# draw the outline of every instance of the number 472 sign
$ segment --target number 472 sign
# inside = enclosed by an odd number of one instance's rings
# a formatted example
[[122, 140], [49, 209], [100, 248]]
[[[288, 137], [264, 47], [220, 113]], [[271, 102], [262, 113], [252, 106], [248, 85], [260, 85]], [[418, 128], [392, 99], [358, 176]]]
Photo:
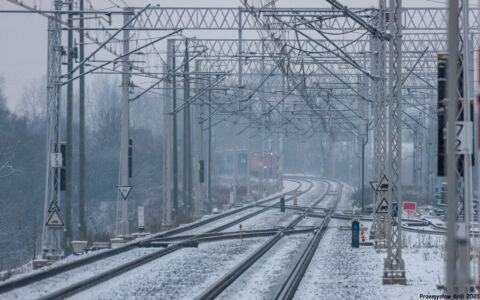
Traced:
[[455, 145], [457, 154], [472, 154], [473, 144], [473, 126], [471, 121], [456, 121], [456, 140]]

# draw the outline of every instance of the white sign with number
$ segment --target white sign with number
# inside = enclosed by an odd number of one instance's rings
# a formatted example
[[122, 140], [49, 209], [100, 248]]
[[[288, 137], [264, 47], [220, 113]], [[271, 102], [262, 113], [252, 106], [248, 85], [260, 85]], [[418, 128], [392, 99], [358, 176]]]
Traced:
[[455, 145], [457, 154], [472, 154], [473, 144], [473, 125], [471, 121], [457, 121], [456, 126], [456, 140]]
[[62, 163], [63, 161], [62, 157], [62, 153], [60, 152], [56, 153], [51, 153], [50, 159], [51, 167], [54, 168], [58, 168], [62, 167]]
[[[473, 154], [473, 125], [471, 121], [457, 121], [455, 131], [455, 149], [456, 154]], [[447, 140], [447, 135], [448, 121], [447, 126], [443, 131], [444, 139]], [[449, 153], [448, 143], [446, 149]]]

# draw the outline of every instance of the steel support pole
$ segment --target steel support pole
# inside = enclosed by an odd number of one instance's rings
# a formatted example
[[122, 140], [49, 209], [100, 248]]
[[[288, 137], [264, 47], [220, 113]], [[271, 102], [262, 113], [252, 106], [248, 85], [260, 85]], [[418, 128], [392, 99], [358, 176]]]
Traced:
[[[238, 117], [234, 115], [233, 120], [233, 125], [234, 129], [233, 138], [234, 149], [233, 154], [233, 176], [232, 189], [233, 197], [232, 202], [235, 203], [237, 202], [237, 196], [238, 174]], [[238, 110], [238, 106], [236, 103], [236, 110]]]
[[[208, 171], [207, 169], [208, 179], [207, 194], [208, 202], [207, 206], [208, 212], [212, 212], [212, 136], [212, 109], [212, 94], [211, 89], [209, 89], [208, 94], [208, 149], [208, 159], [207, 157], [208, 163]], [[209, 78], [208, 82], [209, 86], [211, 81]]]
[[61, 0], [54, 0], [55, 13], [48, 20], [48, 50], [47, 73], [47, 120], [46, 145], [46, 165], [44, 214], [42, 246], [42, 250], [44, 258], [54, 257], [58, 257], [62, 255], [61, 240], [62, 227], [52, 227], [46, 225], [51, 215], [49, 209], [53, 204], [60, 208], [59, 197], [60, 193], [59, 188], [59, 179], [60, 168], [54, 166], [52, 155], [60, 152], [58, 148], [59, 143], [60, 95], [61, 71], [61, 14], [60, 12], [62, 3]]
[[[265, 171], [266, 161], [265, 163], [266, 158], [264, 153], [265, 131], [266, 120], [265, 113], [266, 109], [265, 104], [265, 99], [264, 88], [262, 85], [261, 90], [261, 107], [262, 125], [263, 125], [260, 129], [260, 159], [261, 163], [260, 176], [260, 186], [259, 190], [261, 197], [264, 197], [266, 193], [265, 188]], [[265, 75], [265, 41], [266, 40], [262, 39], [261, 58], [261, 68], [260, 75], [262, 81]]]
[[363, 136], [361, 139], [362, 156], [361, 167], [361, 204], [362, 214], [365, 214], [365, 198], [364, 187], [365, 167], [365, 144]]
[[[86, 188], [85, 165], [86, 161], [85, 150], [85, 79], [84, 76], [79, 78], [79, 240], [87, 240], [86, 208], [85, 190]], [[80, 13], [79, 20], [79, 27], [81, 28], [79, 32], [79, 60], [83, 62], [85, 55], [84, 47], [85, 45], [85, 36], [83, 28], [84, 26], [84, 15]], [[79, 8], [82, 12], [84, 8], [84, 0], [79, 0]], [[82, 74], [86, 71], [83, 64], [79, 69], [80, 74]]]
[[[246, 129], [247, 143], [247, 178], [246, 187], [247, 191], [246, 193], [247, 201], [250, 201], [251, 199], [251, 178], [250, 180], [251, 172], [251, 168], [250, 164], [251, 158], [252, 149], [251, 148], [250, 133], [251, 133], [249, 129]], [[251, 108], [249, 108], [248, 111], [251, 115], [252, 111]]]
[[[372, 105], [373, 111], [373, 129], [374, 155], [373, 159], [374, 169], [373, 179], [375, 182], [380, 175], [381, 171], [379, 167], [379, 149], [380, 145], [379, 136], [380, 125], [379, 114], [379, 108], [380, 104], [379, 95], [379, 90], [380, 80], [375, 81], [371, 81], [371, 91], [373, 103]], [[375, 36], [371, 34], [370, 37], [371, 61], [371, 73], [375, 76], [379, 77], [379, 39]], [[374, 240], [376, 237], [376, 232], [378, 225], [378, 220], [379, 216], [376, 212], [376, 208], [378, 203], [376, 190], [372, 192], [373, 197], [372, 202], [372, 210], [373, 221], [370, 230], [370, 239]], [[380, 30], [380, 24], [383, 14], [381, 10], [381, 0], [380, 0], [378, 13], [376, 18], [373, 19], [373, 25]]]
[[[65, 252], [68, 256], [72, 251], [71, 247], [72, 235], [72, 208], [73, 186], [72, 182], [73, 172], [72, 167], [73, 165], [72, 160], [73, 156], [72, 154], [73, 146], [72, 148], [73, 140], [73, 82], [69, 82], [67, 85], [66, 122], [66, 168], [65, 215]], [[69, 13], [67, 21], [68, 30], [67, 39], [67, 79], [71, 80], [73, 76], [72, 72], [73, 68], [73, 15]], [[69, 12], [73, 11], [73, 2], [69, 0], [68, 8]]]
[[[470, 50], [468, 38], [468, 1], [462, 1], [463, 11], [463, 39], [460, 35], [459, 26], [460, 13], [457, 1], [449, 1], [448, 40], [447, 91], [448, 95], [447, 120], [447, 265], [447, 279], [447, 294], [452, 295], [458, 293], [470, 292], [469, 287], [472, 283], [470, 279], [470, 230], [469, 226], [471, 203], [471, 153], [460, 154], [456, 154], [456, 140], [457, 120], [470, 122], [470, 108], [469, 103], [470, 83], [468, 66], [470, 62]], [[463, 92], [456, 87], [463, 73]], [[459, 111], [457, 111], [457, 104], [459, 99], [463, 100]], [[463, 57], [459, 54], [459, 49], [464, 50]], [[461, 40], [463, 44], [459, 45]], [[461, 164], [463, 156], [463, 165]]]
[[[242, 29], [242, 9], [243, 8], [239, 7], [238, 12], [238, 57], [238, 84], [240, 91], [238, 99], [235, 103], [235, 110], [239, 112], [240, 110], [240, 103], [239, 99], [243, 99], [243, 94], [241, 91], [243, 83], [243, 76], [242, 53], [242, 46], [243, 42]], [[233, 171], [233, 202], [236, 203], [238, 195], [237, 196], [238, 178], [238, 138], [239, 140], [238, 131], [238, 116], [234, 115], [234, 148]]]
[[[128, 55], [122, 58], [122, 104], [121, 127], [120, 161], [120, 186], [129, 186], [128, 169], [128, 154], [129, 132], [129, 96], [130, 74], [130, 66], [129, 57]], [[128, 208], [128, 201], [125, 199], [118, 192], [118, 198], [121, 203], [121, 211], [120, 232], [121, 236], [127, 236], [129, 233]], [[130, 30], [124, 30], [123, 35], [123, 53], [125, 54], [129, 52]], [[130, 14], [124, 14], [123, 19], [124, 23], [128, 22], [130, 18]]]
[[[173, 224], [173, 220], [172, 216], [173, 214], [172, 191], [172, 128], [171, 130], [172, 122], [172, 116], [170, 113], [172, 110], [172, 101], [169, 88], [170, 80], [164, 82], [163, 99], [163, 134], [164, 138], [163, 153], [163, 201], [162, 226], [167, 227], [171, 227]], [[167, 74], [170, 70], [168, 63], [172, 61], [167, 58], [167, 63], [163, 63], [163, 72]]]
[[458, 96], [457, 91], [458, 57], [459, 35], [458, 20], [457, 18], [459, 14], [458, 0], [450, 0], [448, 14], [448, 31], [447, 35], [448, 39], [447, 84], [448, 105], [447, 108], [447, 240], [446, 279], [447, 293], [453, 295], [457, 290], [457, 253], [456, 245], [457, 241], [456, 236], [458, 196], [457, 185], [457, 172], [456, 168], [457, 158], [453, 151], [455, 148], [455, 122], [451, 121], [457, 119], [457, 104]]
[[[283, 188], [283, 184], [284, 162], [284, 144], [285, 132], [282, 127], [279, 134], [279, 164], [278, 173], [277, 180], [278, 178], [280, 184], [280, 188]], [[285, 76], [282, 72], [282, 80], [281, 82], [282, 98], [285, 94]], [[282, 115], [285, 115], [285, 106], [286, 98], [282, 103], [281, 109]], [[282, 126], [286, 128], [287, 125]], [[281, 182], [280, 180], [281, 177]]]
[[[375, 127], [375, 167], [376, 175], [375, 180], [379, 183], [386, 174], [387, 152], [387, 136], [386, 111], [387, 107], [386, 96], [386, 60], [385, 41], [375, 38], [374, 41], [376, 42], [378, 54], [376, 58], [376, 67], [379, 80], [376, 82], [375, 111], [376, 116]], [[375, 247], [385, 247], [385, 239], [386, 219], [385, 215], [375, 214], [376, 225], [375, 226]], [[379, 20], [378, 22], [379, 30], [385, 33], [386, 27], [386, 0], [379, 0]], [[383, 198], [387, 196], [385, 192], [381, 191], [375, 193], [375, 208], [379, 205]]]
[[[434, 162], [433, 160], [436, 156], [434, 145], [434, 140], [435, 128], [434, 122], [435, 122], [434, 118], [429, 118], [429, 122], [426, 153], [427, 161], [428, 179], [427, 183], [428, 192], [427, 197], [429, 205], [433, 205], [433, 191], [435, 182], [434, 181]], [[434, 114], [433, 103], [430, 103], [428, 108], [429, 112], [429, 116]], [[431, 97], [432, 101], [435, 97]]]
[[[401, 15], [401, 0], [390, 0], [389, 4], [390, 14], [390, 31], [392, 36], [389, 46], [390, 55], [389, 68], [390, 72], [389, 89], [390, 93], [389, 104], [389, 123], [388, 188], [387, 199], [388, 203], [387, 226], [387, 257], [384, 264], [383, 279], [383, 284], [406, 284], [405, 265], [402, 257], [401, 226], [402, 210], [403, 206], [401, 180], [401, 165], [402, 161], [401, 154], [402, 146], [401, 142], [402, 110], [402, 96], [401, 92], [402, 86], [402, 41], [401, 36], [402, 32]], [[396, 203], [397, 211], [392, 211], [393, 203]]]
[[[205, 118], [205, 104], [207, 96], [204, 93], [201, 97], [202, 99], [199, 105], [199, 113], [197, 123], [199, 134], [199, 138], [198, 136], [199, 142], [199, 157], [198, 166], [199, 170], [198, 174], [199, 180], [199, 203], [198, 210], [204, 210], [207, 208], [206, 199], [205, 168], [205, 155], [206, 155], [205, 151], [206, 137], [203, 119]], [[197, 92], [200, 92], [205, 86], [205, 80], [198, 78], [197, 81], [199, 85]], [[200, 182], [200, 161], [203, 161], [203, 182]], [[199, 67], [200, 71], [202, 66], [200, 62]]]
[[[464, 156], [463, 164], [464, 202], [464, 216], [465, 236], [464, 253], [462, 257], [460, 257], [460, 268], [462, 273], [463, 280], [465, 284], [463, 292], [469, 292], [468, 286], [473, 285], [470, 272], [470, 261], [471, 249], [470, 234], [473, 202], [472, 171], [472, 153], [466, 153]], [[462, 40], [463, 58], [462, 62], [463, 80], [463, 120], [467, 122], [471, 121], [470, 113], [471, 85], [473, 78], [470, 78], [471, 49], [470, 45], [469, 22], [469, 0], [462, 0], [462, 12], [463, 16], [462, 21], [463, 36]]]
[[[172, 145], [173, 167], [173, 189], [172, 193], [173, 199], [173, 204], [172, 219], [175, 224], [179, 223], [178, 222], [179, 207], [178, 190], [178, 148], [177, 113], [173, 113], [172, 118]], [[170, 65], [171, 79], [169, 83], [171, 88], [172, 104], [172, 111], [176, 111], [177, 106], [176, 71], [176, 64], [175, 43], [171, 40], [167, 40], [167, 55], [169, 55], [166, 62]]]
[[[200, 163], [201, 131], [200, 108], [200, 104], [196, 102], [193, 106], [193, 119], [194, 123], [193, 130], [193, 180], [194, 188], [193, 192], [194, 210], [194, 216], [199, 216], [199, 208], [201, 195], [200, 182]], [[196, 60], [194, 68], [196, 76], [199, 76], [201, 65], [199, 60]], [[194, 83], [195, 85], [195, 95], [201, 90], [200, 83], [198, 78], [196, 78]]]
[[[191, 161], [192, 157], [191, 148], [191, 121], [190, 104], [186, 103], [184, 108], [184, 115], [183, 150], [183, 160], [183, 168], [184, 172], [183, 177], [183, 202], [185, 213], [185, 218], [190, 219], [192, 215], [192, 176]], [[184, 100], [185, 104], [190, 97], [189, 57], [188, 46], [188, 38], [185, 41], [184, 71], [183, 77], [184, 79], [183, 85], [184, 91]]]

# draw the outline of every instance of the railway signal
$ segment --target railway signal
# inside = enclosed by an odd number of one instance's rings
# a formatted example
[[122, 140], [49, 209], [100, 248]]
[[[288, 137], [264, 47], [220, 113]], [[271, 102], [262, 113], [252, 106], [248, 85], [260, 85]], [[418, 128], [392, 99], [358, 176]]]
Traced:
[[352, 224], [352, 247], [357, 248], [359, 248], [359, 237], [360, 229], [359, 222], [357, 221], [353, 221]]
[[130, 137], [129, 139], [128, 150], [128, 177], [131, 178], [132, 178], [133, 170], [133, 138]]

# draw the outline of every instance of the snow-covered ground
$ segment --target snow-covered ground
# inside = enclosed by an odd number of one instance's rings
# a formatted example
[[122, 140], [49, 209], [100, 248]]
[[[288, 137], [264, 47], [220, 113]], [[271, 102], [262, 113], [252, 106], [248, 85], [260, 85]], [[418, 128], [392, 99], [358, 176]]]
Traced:
[[281, 286], [293, 268], [304, 249], [308, 241], [312, 238], [313, 234], [298, 235], [285, 236], [257, 262], [243, 274], [230, 286], [221, 294], [216, 298], [225, 300], [234, 299], [273, 299]]
[[[238, 219], [251, 213], [263, 209], [258, 207], [255, 207], [236, 214], [230, 217], [227, 217], [211, 223], [206, 224], [200, 227], [177, 234], [182, 235], [197, 234], [204, 233], [210, 230], [228, 223], [234, 220]], [[299, 187], [298, 182], [292, 181], [285, 179], [284, 182], [284, 186], [282, 190], [257, 201], [261, 201], [273, 197], [280, 196], [287, 193], [291, 192], [295, 189]], [[274, 201], [280, 201], [277, 199], [265, 203], [269, 205], [274, 203]], [[306, 188], [305, 186], [309, 184], [305, 182], [302, 186], [302, 190]], [[257, 229], [263, 229], [267, 228], [266, 226], [261, 228], [254, 228]], [[232, 229], [230, 228], [223, 231], [231, 231]], [[243, 230], [251, 230], [251, 228], [248, 229], [244, 227]], [[268, 212], [259, 215], [264, 216]], [[272, 228], [273, 226], [268, 227], [268, 228]], [[248, 223], [248, 220], [244, 221]]]
[[96, 262], [67, 272], [62, 273], [44, 280], [4, 294], [0, 296], [1, 299], [37, 299], [40, 297], [75, 283], [122, 264], [128, 261], [133, 260], [137, 258], [159, 250], [154, 248], [136, 248], [131, 250]]
[[[63, 273], [45, 280], [28, 286], [24, 288], [18, 289], [6, 294], [2, 294], [2, 299], [34, 299], [89, 277], [112, 268], [139, 257], [160, 250], [158, 249], [150, 249], [140, 248], [116, 255], [76, 269], [68, 272]], [[200, 234], [248, 214], [262, 208], [253, 208], [234, 215], [200, 227], [200, 228], [187, 231], [181, 234]], [[284, 188], [279, 192], [273, 195], [269, 195], [268, 197], [276, 196], [291, 192], [299, 186], [298, 182], [287, 180], [284, 181]], [[67, 263], [82, 257], [71, 256], [54, 264], [48, 268]], [[249, 240], [242, 245], [243, 249], [248, 245], [252, 246], [254, 243]], [[23, 274], [12, 277], [10, 280], [24, 276], [29, 274]], [[188, 249], [183, 249], [178, 252], [186, 252], [191, 251]], [[305, 182], [303, 188], [309, 185]], [[219, 249], [225, 248], [226, 246], [220, 246]], [[229, 242], [225, 242], [226, 245], [232, 244]], [[230, 245], [235, 249], [235, 244]], [[39, 272], [39, 269], [32, 272]], [[207, 245], [212, 245], [215, 243], [210, 243]], [[215, 247], [211, 250], [214, 251]], [[234, 252], [237, 250], [231, 250]]]
[[414, 233], [404, 233], [405, 242], [408, 246], [402, 249], [406, 268], [407, 285], [382, 285], [383, 260], [387, 256], [385, 251], [378, 253], [370, 246], [363, 246], [359, 248], [351, 248], [351, 231], [341, 231], [337, 228], [332, 228], [342, 224], [350, 224], [344, 221], [331, 220], [330, 226], [322, 240], [304, 277], [295, 295], [295, 299], [419, 299], [419, 294], [442, 294], [436, 288], [440, 278], [443, 278], [444, 265], [443, 236], [431, 236]]
[[[241, 223], [243, 230], [253, 230], [270, 229], [276, 227], [286, 226], [291, 222], [297, 217], [298, 217], [298, 213], [292, 211], [280, 212], [280, 208], [273, 208], [252, 218], [246, 220]], [[232, 229], [227, 229], [223, 231], [229, 231]]]
[[300, 196], [297, 201], [299, 206], [303, 206], [308, 207], [314, 203], [317, 200], [325, 193], [325, 189], [327, 188], [327, 183], [323, 181], [313, 180], [310, 181], [314, 184], [312, 188], [309, 192], [305, 194]]
[[229, 217], [226, 217], [210, 223], [204, 225], [198, 228], [192, 229], [178, 234], [173, 236], [192, 235], [204, 233], [208, 231], [228, 223], [247, 215], [254, 212], [263, 209], [259, 207], [255, 207], [257, 208], [250, 208]]
[[[295, 295], [297, 299], [418, 299], [420, 294], [442, 294], [435, 287], [443, 277], [444, 267], [444, 237], [407, 232], [403, 233], [404, 244], [403, 255], [406, 265], [407, 285], [382, 285], [383, 261], [386, 256], [385, 251], [376, 252], [372, 246], [363, 246], [359, 248], [351, 248], [351, 231], [341, 231], [339, 225], [350, 225], [349, 221], [332, 219], [329, 226]], [[267, 238], [249, 239], [202, 243], [196, 248], [185, 248], [174, 252], [98, 285], [72, 297], [74, 299], [193, 299], [258, 248]], [[269, 299], [273, 298], [303, 251], [312, 234], [285, 236], [257, 262], [219, 296], [218, 299]], [[53, 291], [109, 269], [126, 261], [159, 250], [139, 248], [57, 276], [37, 284], [2, 295], [1, 299], [34, 299]], [[298, 216], [298, 212], [290, 210], [283, 213], [276, 207], [241, 223], [244, 230], [263, 229], [286, 225]], [[310, 206], [324, 191], [327, 184], [313, 179], [314, 186], [310, 192], [299, 196], [299, 205]], [[345, 184], [338, 209], [350, 209], [352, 188]], [[306, 218], [298, 225], [303, 226], [319, 225], [321, 218]], [[201, 233], [220, 225], [215, 222], [191, 233]], [[335, 196], [327, 196], [323, 204], [329, 207], [329, 201], [334, 201]], [[237, 215], [226, 219], [230, 221], [241, 216]], [[240, 214], [246, 214], [258, 208], [254, 208]], [[293, 183], [294, 188], [299, 184]]]
[[[250, 230], [269, 229], [275, 227], [287, 226], [291, 222], [299, 216], [299, 212], [294, 210], [286, 210], [286, 212], [280, 212], [280, 207], [269, 210], [263, 213], [242, 222], [242, 226], [243, 230]], [[312, 180], [313, 185], [312, 189], [304, 194], [298, 196], [298, 206], [309, 206], [313, 204], [324, 193], [327, 186], [325, 182], [314, 180]], [[325, 197], [329, 199], [329, 196]], [[230, 229], [224, 230], [229, 231]]]
[[[278, 192], [267, 196], [256, 201], [258, 202], [274, 197], [280, 196], [284, 194], [289, 193], [298, 188], [300, 184], [298, 182], [285, 179], [283, 188]], [[209, 225], [211, 224], [206, 224], [202, 227], [191, 230], [181, 233], [181, 235], [188, 234], [198, 233], [204, 232], [203, 229], [205, 228], [209, 228], [211, 229], [221, 225], [227, 223], [233, 219], [230, 219], [240, 214], [235, 214], [235, 216], [227, 217], [226, 220], [221, 220], [214, 222], [217, 224], [214, 226]], [[214, 216], [213, 214], [203, 216], [199, 219], [194, 222], [186, 224], [181, 225], [180, 228], [189, 225], [200, 222], [204, 220]], [[239, 209], [235, 207], [230, 209], [223, 211], [223, 213], [230, 212], [228, 211]], [[301, 190], [306, 187], [304, 186], [309, 184], [304, 182]], [[274, 202], [269, 201], [266, 204]], [[204, 230], [208, 231], [209, 229]], [[271, 200], [274, 201], [276, 200]]]
[[296, 228], [300, 228], [303, 226], [316, 226], [320, 225], [323, 219], [324, 218], [317, 218], [309, 217], [305, 217], [304, 219], [297, 224]]
[[[432, 295], [443, 294], [435, 288], [444, 275], [444, 236], [430, 235], [407, 232], [402, 234], [404, 245], [402, 252], [406, 268], [407, 285], [382, 285], [383, 267], [383, 262], [386, 255], [385, 251], [376, 252], [372, 246], [362, 246], [358, 248], [351, 248], [351, 231], [343, 231], [338, 228], [341, 223], [350, 227], [351, 222], [332, 219], [328, 229], [319, 245], [302, 281], [295, 295], [294, 299], [419, 299], [419, 294]], [[344, 186], [342, 200], [338, 206], [339, 210], [351, 208], [351, 203], [348, 199], [352, 189], [348, 186]]]
[[264, 242], [265, 238], [254, 238], [256, 239], [233, 240], [222, 242], [201, 243], [198, 248], [185, 248], [130, 271], [72, 297], [79, 300], [90, 299], [193, 299], [256, 249]]

